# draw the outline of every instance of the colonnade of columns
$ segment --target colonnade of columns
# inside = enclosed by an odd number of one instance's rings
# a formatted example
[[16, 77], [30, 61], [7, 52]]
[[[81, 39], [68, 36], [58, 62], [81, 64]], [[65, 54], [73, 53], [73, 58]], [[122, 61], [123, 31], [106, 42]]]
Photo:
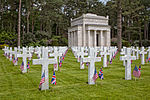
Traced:
[[[86, 46], [90, 47], [103, 46], [110, 46], [110, 31], [102, 30], [87, 30], [87, 32], [86, 30], [82, 36], [81, 34], [82, 38], [79, 39], [79, 35], [78, 31], [73, 31], [68, 33], [68, 44], [70, 47], [73, 46]], [[83, 43], [78, 43], [81, 42]], [[98, 37], [98, 41], [97, 39]]]
[[71, 31], [73, 32], [69, 32], [68, 35], [68, 45], [71, 46], [78, 46], [78, 41], [79, 43], [78, 39], [79, 41], [78, 36], [78, 31]]

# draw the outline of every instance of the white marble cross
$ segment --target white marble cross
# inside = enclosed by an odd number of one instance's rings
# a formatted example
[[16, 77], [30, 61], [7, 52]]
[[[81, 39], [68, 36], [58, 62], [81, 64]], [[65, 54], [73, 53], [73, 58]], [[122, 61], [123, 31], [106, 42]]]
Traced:
[[17, 57], [18, 56], [16, 55], [21, 53], [17, 52], [17, 47], [14, 47], [14, 52], [13, 52], [15, 60], [15, 61], [14, 65], [18, 65]]
[[57, 64], [56, 62], [57, 65], [54, 65], [54, 71], [58, 71], [58, 60], [57, 58], [62, 56], [62, 53], [59, 53], [56, 46], [55, 48], [54, 46], [54, 53], [50, 53], [49, 55], [50, 57], [54, 57], [57, 61]]
[[136, 51], [135, 47], [132, 47], [132, 53], [134, 57], [135, 55], [135, 51]]
[[27, 59], [28, 57], [32, 57], [32, 55], [31, 54], [27, 54], [27, 49], [23, 47], [23, 53], [21, 54], [17, 54], [17, 58], [20, 57], [24, 58], [23, 59], [24, 65], [22, 72], [22, 73], [26, 73], [27, 71]]
[[136, 59], [139, 59], [139, 51], [140, 53], [139, 47], [136, 47], [135, 52], [136, 50]]
[[10, 47], [9, 54], [9, 60], [12, 61], [12, 55], [13, 57], [12, 53], [13, 55], [12, 47]]
[[120, 57], [120, 60], [127, 60], [127, 63], [125, 67], [125, 80], [131, 80], [131, 60], [136, 60], [136, 57], [135, 56], [131, 56], [131, 51], [130, 53], [131, 49], [129, 48], [127, 48], [127, 55], [123, 56]]
[[4, 47], [6, 48], [2, 49], [4, 52], [5, 57], [6, 56], [7, 50], [8, 50], [6, 46]]
[[43, 47], [42, 50], [42, 58], [38, 59], [33, 59], [33, 65], [37, 65], [41, 64], [42, 66], [42, 68], [41, 77], [45, 71], [45, 81], [41, 86], [41, 90], [44, 90], [49, 89], [49, 76], [48, 65], [51, 64], [56, 64], [57, 63], [57, 59], [54, 58], [53, 60], [53, 58], [51, 59], [48, 58], [48, 48], [46, 47], [47, 48]]
[[109, 51], [108, 49], [109, 55], [109, 60], [110, 62], [113, 58], [113, 48], [110, 47]]
[[[29, 47], [27, 52], [31, 55], [32, 55], [34, 51], [33, 47]], [[28, 58], [30, 61], [32, 57], [28, 57]]]
[[140, 50], [141, 58], [141, 64], [144, 65], [145, 63], [145, 54], [147, 54], [147, 51], [146, 53], [144, 47], [141, 47], [141, 52]]
[[107, 67], [107, 55], [109, 55], [109, 53], [107, 51], [107, 47], [104, 47], [104, 51], [99, 54], [103, 55], [103, 67]]
[[88, 84], [95, 84], [95, 81], [93, 79], [95, 68], [95, 62], [100, 62], [101, 61], [101, 57], [95, 57], [94, 48], [89, 48], [88, 53], [89, 56], [85, 58], [83, 58], [83, 62], [89, 62], [90, 64], [88, 66]]
[[7, 59], [9, 59], [9, 47], [7, 47], [6, 56]]
[[37, 54], [37, 57], [40, 58], [41, 58], [41, 47], [37, 47], [35, 54]]
[[[122, 48], [120, 54], [122, 55], [126, 55], [127, 49], [126, 47], [123, 47], [123, 50]], [[123, 60], [123, 66], [126, 66], [126, 60]]]
[[149, 46], [147, 50], [148, 54], [148, 60], [150, 57], [150, 48]]
[[78, 55], [80, 59], [79, 58], [80, 64], [80, 69], [84, 69], [84, 65], [83, 60], [84, 56], [87, 56], [89, 54], [84, 52], [84, 47], [81, 47], [80, 50], [81, 51], [76, 54]]

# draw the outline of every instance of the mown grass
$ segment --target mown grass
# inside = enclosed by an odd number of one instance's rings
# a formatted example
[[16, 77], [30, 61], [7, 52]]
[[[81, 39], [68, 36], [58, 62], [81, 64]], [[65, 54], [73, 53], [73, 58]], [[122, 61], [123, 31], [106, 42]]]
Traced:
[[[13, 63], [11, 62], [2, 55], [4, 51], [0, 50], [0, 100], [46, 100], [44, 99], [50, 100], [55, 99], [53, 100], [62, 99], [66, 100], [79, 99], [84, 99], [89, 100], [93, 99], [102, 100], [108, 99], [119, 100], [131, 100], [129, 99], [136, 100], [146, 100], [150, 99], [150, 64], [145, 64], [142, 68], [141, 72], [142, 74], [140, 79], [135, 80], [135, 79], [132, 75], [132, 80], [126, 80], [124, 79], [125, 75], [125, 69], [123, 66], [123, 62], [119, 60], [120, 55], [118, 54], [116, 58], [113, 61], [112, 65], [108, 64], [108, 68], [103, 68], [104, 78], [104, 80], [97, 79], [96, 84], [94, 85], [89, 85], [87, 84], [88, 78], [88, 67], [86, 66], [84, 70], [80, 70], [80, 68], [79, 64], [75, 58], [70, 49], [68, 52], [62, 65], [61, 71], [56, 72], [56, 78], [57, 82], [56, 86], [50, 84], [50, 89], [45, 91], [39, 91], [38, 88], [41, 77], [41, 65], [32, 65], [32, 61], [30, 61], [30, 65], [31, 67], [28, 73], [24, 74], [21, 74], [20, 67], [21, 63], [21, 59], [19, 57], [19, 62], [18, 66], [13, 66]], [[53, 65], [49, 65], [49, 75], [50, 81], [52, 76]], [[140, 60], [137, 60], [132, 62], [132, 72], [136, 63], [137, 67], [140, 63]], [[102, 62], [97, 62], [99, 63], [96, 63], [97, 73], [102, 65]]]

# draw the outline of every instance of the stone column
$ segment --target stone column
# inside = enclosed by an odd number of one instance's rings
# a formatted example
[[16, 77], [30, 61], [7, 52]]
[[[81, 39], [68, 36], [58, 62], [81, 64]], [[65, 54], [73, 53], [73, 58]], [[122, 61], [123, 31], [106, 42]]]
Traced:
[[76, 32], [76, 46], [79, 46], [79, 44], [78, 37], [79, 39], [78, 34], [78, 29]]
[[71, 43], [70, 39], [71, 41], [70, 36], [70, 32], [68, 32], [68, 45], [70, 48], [70, 41]]
[[107, 43], [106, 46], [110, 46], [110, 30], [107, 30], [106, 34], [107, 33], [106, 37], [108, 38], [106, 39]]
[[83, 33], [82, 37], [83, 35], [82, 40], [82, 46], [85, 46], [86, 44], [85, 36], [86, 38], [85, 31], [85, 25], [84, 18], [84, 14], [83, 16], [83, 20], [82, 31], [82, 35]]
[[103, 44], [104, 39], [103, 34], [103, 30], [101, 30], [100, 33], [100, 45], [103, 46], [104, 46], [104, 42]]
[[71, 32], [71, 46], [73, 46], [73, 32]]
[[94, 30], [94, 47], [96, 47], [97, 40], [96, 37], [96, 30]]
[[88, 30], [88, 47], [92, 46], [90, 44], [90, 30]]
[[73, 46], [75, 46], [75, 34], [74, 36], [75, 32], [73, 30]]

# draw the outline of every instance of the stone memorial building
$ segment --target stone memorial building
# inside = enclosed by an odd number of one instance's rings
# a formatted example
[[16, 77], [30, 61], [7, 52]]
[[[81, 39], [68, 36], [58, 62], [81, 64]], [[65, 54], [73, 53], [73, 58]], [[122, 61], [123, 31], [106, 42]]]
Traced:
[[87, 13], [89, 14], [84, 14], [81, 16], [72, 20], [71, 21], [71, 26], [72, 27], [68, 28], [68, 45], [69, 47], [74, 46], [85, 46], [89, 47], [104, 46], [110, 46], [111, 39], [110, 38], [110, 26], [108, 24], [109, 17], [99, 16], [95, 14], [93, 14]]

